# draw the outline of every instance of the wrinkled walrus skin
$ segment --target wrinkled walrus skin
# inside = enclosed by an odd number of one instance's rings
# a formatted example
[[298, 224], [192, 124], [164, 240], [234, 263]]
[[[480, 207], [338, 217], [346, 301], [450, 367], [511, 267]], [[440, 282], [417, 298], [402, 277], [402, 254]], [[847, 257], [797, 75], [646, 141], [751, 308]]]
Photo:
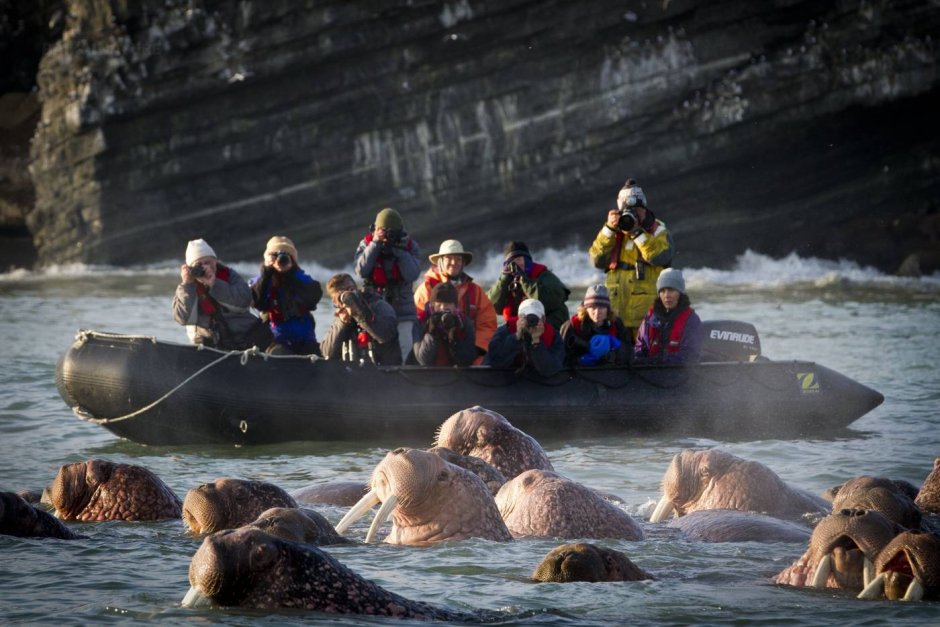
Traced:
[[471, 621], [475, 616], [438, 608], [394, 594], [360, 576], [323, 551], [311, 545], [286, 541], [251, 527], [244, 527], [239, 529], [223, 531], [207, 536], [191, 560], [189, 571], [190, 591], [182, 605], [200, 607], [206, 604], [224, 607], [237, 607], [267, 610], [299, 609], [339, 614], [357, 614], [418, 620]]
[[434, 442], [435, 446], [445, 447], [458, 454], [476, 457], [481, 459], [494, 467], [508, 480], [529, 469], [554, 470], [552, 465], [542, 447], [535, 439], [512, 425], [505, 417], [498, 413], [479, 406], [475, 406], [456, 413], [449, 417], [439, 428]]
[[784, 519], [799, 520], [806, 515], [824, 516], [830, 512], [830, 505], [826, 500], [807, 491], [789, 486], [767, 467], [757, 462], [749, 461], [716, 449], [697, 451], [686, 449], [676, 454], [665, 473], [662, 483], [663, 496], [650, 522], [663, 522], [671, 511], [678, 517], [694, 511], [713, 509], [728, 509], [757, 512]]
[[735, 510], [699, 510], [669, 521], [667, 527], [679, 529], [688, 537], [706, 542], [783, 542], [806, 543], [810, 540], [812, 530], [808, 525], [772, 517], [754, 512], [743, 512]]
[[940, 515], [940, 457], [935, 459], [933, 468], [925, 480], [915, 499], [915, 503], [920, 507], [922, 511]]
[[532, 579], [542, 582], [618, 582], [654, 580], [653, 576], [633, 563], [624, 553], [616, 550], [587, 543], [563, 544], [551, 550], [533, 572]]
[[140, 466], [97, 460], [89, 460], [62, 466], [49, 490], [49, 496], [57, 518], [68, 521], [106, 521], [111, 520], [146, 521], [181, 518], [181, 500], [162, 480], [149, 470]]
[[626, 512], [607, 502], [593, 490], [551, 471], [529, 470], [509, 481], [502, 487], [495, 499], [500, 513], [513, 537], [543, 537], [642, 540], [644, 536], [642, 529]]
[[223, 477], [189, 490], [183, 503], [183, 519], [187, 526], [193, 533], [202, 534], [239, 527], [249, 523], [266, 510], [273, 507], [297, 508], [297, 502], [283, 489], [270, 483]]
[[246, 526], [254, 527], [281, 539], [296, 542], [312, 544], [320, 546], [352, 543], [349, 539], [343, 537], [338, 534], [331, 523], [322, 515], [312, 510], [304, 508], [293, 508], [275, 507], [264, 511], [253, 521]]
[[73, 532], [60, 521], [50, 514], [33, 506], [15, 492], [0, 492], [0, 534], [19, 537], [54, 538], [71, 540], [85, 537]]
[[886, 546], [880, 551], [875, 562], [875, 576], [883, 576], [883, 596], [890, 600], [899, 600], [904, 598], [911, 586], [912, 580], [916, 580], [922, 591], [920, 597], [924, 600], [940, 600], [940, 536], [927, 532], [907, 530], [899, 534]]
[[920, 527], [922, 516], [920, 509], [913, 500], [917, 492], [903, 483], [883, 478], [867, 476], [860, 476], [849, 480], [840, 486], [834, 495], [832, 503], [832, 511], [836, 512], [846, 509], [861, 509], [869, 511], [878, 511], [894, 522], [906, 528], [915, 529]]

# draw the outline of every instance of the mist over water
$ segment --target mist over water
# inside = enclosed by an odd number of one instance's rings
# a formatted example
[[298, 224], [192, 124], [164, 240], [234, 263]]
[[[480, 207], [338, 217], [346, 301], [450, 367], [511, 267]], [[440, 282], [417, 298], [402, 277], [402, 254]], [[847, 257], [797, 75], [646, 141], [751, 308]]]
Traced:
[[[623, 436], [541, 442], [559, 473], [624, 499], [626, 511], [642, 521], [657, 500], [659, 484], [673, 454], [684, 448], [718, 448], [763, 463], [793, 485], [819, 492], [856, 475], [869, 474], [921, 483], [940, 451], [940, 277], [896, 278], [855, 264], [789, 256], [780, 260], [746, 252], [728, 269], [684, 268], [693, 305], [704, 319], [742, 319], [757, 325], [764, 354], [776, 360], [801, 359], [819, 362], [882, 392], [886, 402], [835, 436], [794, 440], [715, 441], [703, 438]], [[142, 334], [184, 344], [185, 332], [172, 319], [170, 306], [180, 260], [142, 267], [124, 268], [73, 266], [0, 274], [0, 331], [5, 353], [0, 378], [0, 490], [40, 489], [51, 481], [60, 465], [91, 458], [143, 465], [158, 475], [182, 498], [190, 488], [224, 475], [273, 482], [289, 490], [333, 481], [363, 481], [390, 447], [367, 442], [301, 442], [255, 447], [200, 446], [150, 447], [118, 439], [103, 428], [78, 420], [57, 394], [54, 381], [55, 363], [80, 328]], [[456, 609], [484, 608], [506, 613], [504, 624], [584, 625], [773, 622], [791, 624], [926, 624], [936, 621], [936, 604], [866, 603], [836, 592], [812, 592], [768, 585], [769, 579], [803, 553], [805, 546], [782, 543], [709, 544], [681, 538], [670, 530], [643, 522], [648, 538], [642, 542], [598, 541], [623, 551], [660, 580], [635, 584], [532, 584], [527, 579], [541, 557], [561, 541], [542, 539], [503, 544], [474, 540], [423, 548], [353, 545], [329, 550], [356, 571], [401, 595]], [[97, 523], [72, 526], [90, 539], [74, 542], [0, 537], [0, 616], [4, 622], [77, 624], [118, 623], [305, 624], [323, 617], [224, 610], [184, 610], [178, 606], [188, 587], [188, 564], [201, 540], [187, 535], [180, 520], [155, 523]], [[585, 249], [533, 250], [533, 256], [556, 272], [572, 289], [572, 313], [586, 286], [602, 280], [602, 273], [590, 267]], [[488, 288], [501, 269], [501, 254], [480, 252], [467, 271]], [[341, 268], [327, 268], [301, 258], [301, 265], [322, 283]], [[333, 316], [326, 300], [316, 310], [321, 337]], [[329, 617], [330, 624], [375, 625], [369, 619]], [[257, 261], [233, 263], [243, 277], [255, 276]], [[335, 524], [346, 511], [339, 507], [316, 508]], [[362, 520], [350, 533], [363, 539], [369, 520]], [[402, 445], [430, 446], [432, 433], [425, 442], [406, 442]]]

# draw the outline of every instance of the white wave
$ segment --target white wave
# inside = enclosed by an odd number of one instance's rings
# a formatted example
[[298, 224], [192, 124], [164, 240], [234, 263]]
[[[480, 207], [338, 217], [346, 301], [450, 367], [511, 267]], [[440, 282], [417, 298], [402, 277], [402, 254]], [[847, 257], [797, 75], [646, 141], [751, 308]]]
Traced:
[[[748, 250], [736, 258], [731, 268], [724, 270], [709, 268], [682, 268], [689, 290], [704, 290], [716, 287], [750, 287], [758, 289], [777, 289], [793, 286], [808, 288], [825, 288], [841, 285], [883, 285], [899, 289], [940, 290], [940, 272], [921, 278], [902, 277], [886, 274], [874, 268], [843, 259], [836, 261], [800, 256], [794, 253], [778, 259]], [[35, 271], [19, 269], [0, 274], [0, 283], [51, 280], [73, 277], [118, 276], [176, 276], [179, 271], [179, 260], [167, 260], [144, 265], [122, 267], [88, 264], [69, 264], [49, 266]], [[564, 248], [532, 248], [533, 259], [547, 266], [572, 289], [577, 290], [604, 281], [603, 272], [593, 267], [589, 260], [586, 247], [569, 246]], [[475, 258], [468, 271], [478, 283], [486, 287], [490, 286], [501, 273], [503, 260], [502, 252], [492, 251], [480, 253], [475, 251]], [[352, 266], [337, 268], [309, 261], [302, 265], [307, 273], [324, 283], [337, 272], [352, 273]], [[258, 262], [236, 262], [231, 264], [247, 280], [258, 274]]]

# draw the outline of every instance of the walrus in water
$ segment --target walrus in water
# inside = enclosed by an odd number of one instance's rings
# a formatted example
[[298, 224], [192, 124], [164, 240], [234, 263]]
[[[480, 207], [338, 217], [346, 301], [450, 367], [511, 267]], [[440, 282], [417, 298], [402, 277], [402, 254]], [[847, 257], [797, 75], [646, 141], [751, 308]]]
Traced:
[[76, 539], [85, 537], [74, 533], [60, 521], [50, 514], [33, 506], [15, 492], [0, 492], [0, 534], [21, 537], [36, 537], [66, 539]]
[[181, 603], [186, 607], [218, 606], [263, 609], [299, 609], [341, 614], [359, 614], [420, 620], [463, 621], [480, 620], [476, 616], [442, 609], [395, 594], [360, 576], [331, 556], [314, 546], [282, 540], [253, 527], [244, 527], [239, 529], [223, 531], [207, 536], [191, 560], [189, 571], [190, 589]]
[[271, 483], [223, 477], [189, 490], [183, 503], [183, 520], [192, 533], [201, 534], [210, 533], [224, 529], [232, 529], [248, 524], [269, 508], [278, 507], [297, 508], [297, 503], [285, 490]]
[[533, 572], [532, 579], [542, 582], [557, 582], [562, 583], [579, 581], [586, 582], [618, 582], [648, 580], [655, 580], [653, 576], [633, 563], [624, 553], [616, 550], [587, 543], [576, 543], [558, 546], [551, 550]]
[[133, 521], [149, 521], [181, 517], [181, 500], [162, 480], [149, 470], [140, 466], [97, 460], [90, 460], [62, 466], [49, 490], [50, 501], [55, 510], [56, 516], [63, 520], [96, 521], [118, 520]]
[[883, 597], [889, 600], [940, 600], [940, 538], [932, 533], [910, 530], [906, 530], [899, 534], [886, 546], [880, 551], [875, 561], [875, 576], [860, 594], [858, 598], [878, 599]]
[[349, 539], [340, 536], [326, 518], [315, 511], [305, 508], [295, 508], [275, 507], [264, 511], [253, 521], [246, 526], [254, 527], [282, 539], [297, 542], [313, 544], [317, 546], [352, 543]]

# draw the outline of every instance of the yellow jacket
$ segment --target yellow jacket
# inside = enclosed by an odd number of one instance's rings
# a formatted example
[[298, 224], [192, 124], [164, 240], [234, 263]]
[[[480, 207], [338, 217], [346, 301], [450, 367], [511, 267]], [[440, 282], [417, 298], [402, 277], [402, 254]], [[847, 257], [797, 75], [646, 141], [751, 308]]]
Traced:
[[636, 235], [611, 230], [605, 223], [589, 249], [589, 256], [595, 267], [606, 271], [605, 284], [609, 291], [612, 309], [635, 334], [646, 313], [657, 298], [656, 282], [661, 271], [671, 263], [673, 255], [673, 244], [671, 235], [662, 221], [656, 219], [651, 230], [642, 230]]

